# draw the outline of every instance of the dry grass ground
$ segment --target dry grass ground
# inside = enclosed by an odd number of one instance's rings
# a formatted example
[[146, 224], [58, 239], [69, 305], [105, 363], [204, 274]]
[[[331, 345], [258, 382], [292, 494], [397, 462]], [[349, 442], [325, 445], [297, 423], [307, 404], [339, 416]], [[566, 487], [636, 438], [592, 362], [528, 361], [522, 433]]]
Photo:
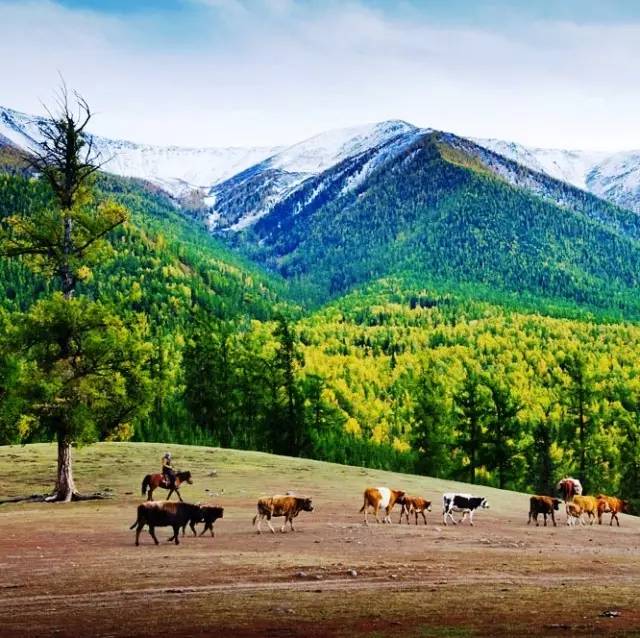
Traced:
[[[175, 446], [170, 447], [180, 468], [192, 470], [196, 483], [183, 489], [184, 500], [219, 503], [225, 507], [225, 518], [216, 523], [217, 537], [187, 538], [177, 547], [166, 543], [156, 547], [146, 532], [137, 548], [129, 526], [134, 520], [143, 475], [156, 470], [165, 445], [104, 443], [76, 451], [76, 481], [85, 492], [113, 488], [112, 500], [63, 504], [24, 503], [0, 506], [0, 636], [279, 636], [429, 636], [640, 635], [640, 520], [623, 514], [621, 527], [598, 526], [568, 529], [561, 514], [559, 527], [527, 527], [528, 496], [424, 478], [248, 452]], [[1, 497], [42, 492], [48, 490], [55, 465], [55, 449], [47, 445], [0, 448]], [[435, 504], [427, 526], [398, 525], [399, 510], [393, 513], [394, 524], [363, 526], [359, 509], [365, 485], [389, 485], [431, 498]], [[257, 496], [288, 491], [313, 496], [317, 511], [297, 518], [297, 533], [256, 535], [251, 526]], [[441, 492], [461, 489], [488, 496], [492, 509], [478, 513], [475, 527], [441, 525]], [[620, 613], [614, 618], [600, 615], [610, 609]], [[159, 530], [159, 539], [169, 538], [169, 530]]]

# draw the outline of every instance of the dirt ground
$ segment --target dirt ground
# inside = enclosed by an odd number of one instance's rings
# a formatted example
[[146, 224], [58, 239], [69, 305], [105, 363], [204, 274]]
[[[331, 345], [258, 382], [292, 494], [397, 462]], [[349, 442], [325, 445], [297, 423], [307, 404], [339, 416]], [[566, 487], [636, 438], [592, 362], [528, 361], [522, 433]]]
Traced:
[[[474, 526], [442, 526], [441, 492], [468, 487], [456, 483], [247, 452], [171, 446], [177, 465], [194, 473], [194, 484], [183, 489], [184, 500], [217, 503], [225, 507], [224, 519], [216, 522], [216, 538], [186, 536], [178, 547], [165, 542], [170, 530], [158, 529], [159, 547], [145, 531], [137, 548], [131, 530], [143, 475], [156, 469], [165, 446], [146, 444], [102, 444], [77, 450], [76, 481], [86, 491], [112, 487], [113, 499], [69, 504], [22, 503], [0, 506], [0, 636], [333, 636], [431, 636], [640, 635], [640, 519], [622, 514], [620, 528], [601, 525], [567, 529], [563, 513], [556, 528], [527, 526], [528, 496], [475, 486], [470, 491], [488, 497], [492, 509], [477, 513]], [[435, 502], [428, 525], [398, 525], [399, 510], [393, 513], [393, 525], [364, 525], [358, 511], [366, 485], [388, 485], [426, 496]], [[45, 491], [56, 460], [52, 446], [0, 447], [0, 473], [6, 477], [0, 497]], [[317, 508], [298, 517], [296, 533], [256, 534], [251, 525], [258, 495], [290, 491], [311, 496]]]

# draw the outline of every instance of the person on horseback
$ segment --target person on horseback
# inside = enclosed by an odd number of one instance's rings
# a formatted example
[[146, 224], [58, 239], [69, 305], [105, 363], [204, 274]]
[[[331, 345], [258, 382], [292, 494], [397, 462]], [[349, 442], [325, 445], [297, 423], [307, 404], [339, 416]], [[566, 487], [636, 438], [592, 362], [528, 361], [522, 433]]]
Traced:
[[162, 458], [162, 474], [167, 485], [169, 489], [175, 489], [176, 487], [175, 481], [176, 477], [176, 473], [172, 465], [172, 458], [170, 452], [166, 452]]

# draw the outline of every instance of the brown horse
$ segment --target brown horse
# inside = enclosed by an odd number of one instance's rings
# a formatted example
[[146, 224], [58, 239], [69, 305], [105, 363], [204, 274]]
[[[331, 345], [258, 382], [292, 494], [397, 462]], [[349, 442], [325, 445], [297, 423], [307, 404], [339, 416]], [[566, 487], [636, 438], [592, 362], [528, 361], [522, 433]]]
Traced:
[[146, 475], [143, 480], [142, 485], [142, 495], [147, 494], [147, 500], [149, 501], [153, 500], [152, 496], [153, 492], [156, 488], [161, 488], [170, 490], [166, 500], [170, 499], [174, 491], [181, 502], [183, 500], [179, 491], [179, 486], [183, 483], [193, 484], [193, 483], [190, 471], [183, 471], [181, 472], [176, 472], [175, 479], [175, 488], [171, 488], [165, 480], [164, 476], [159, 473]]

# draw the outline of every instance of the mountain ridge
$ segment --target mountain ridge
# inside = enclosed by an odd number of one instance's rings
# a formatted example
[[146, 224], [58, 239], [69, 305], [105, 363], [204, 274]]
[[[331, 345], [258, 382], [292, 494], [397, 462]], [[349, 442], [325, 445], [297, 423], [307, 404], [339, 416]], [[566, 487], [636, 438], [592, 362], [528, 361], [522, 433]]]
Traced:
[[[196, 148], [141, 144], [94, 135], [96, 146], [107, 157], [113, 158], [104, 169], [122, 176], [146, 179], [179, 200], [196, 192], [209, 212], [208, 221], [211, 229], [242, 230], [267, 214], [272, 207], [308, 179], [337, 165], [348, 157], [354, 157], [395, 137], [425, 134], [435, 129], [417, 127], [401, 120], [387, 120], [380, 122], [322, 132], [292, 145], [268, 147], [208, 147]], [[640, 150], [610, 152], [535, 148], [504, 140], [455, 136], [467, 140], [532, 170], [572, 185], [634, 212], [640, 212]], [[37, 124], [42, 118], [0, 106], [0, 140], [27, 151], [37, 136]], [[247, 210], [230, 212], [229, 201], [238, 199], [238, 183], [251, 176], [253, 188], [257, 172], [264, 173], [258, 185], [265, 198], [261, 209], [253, 200]], [[219, 223], [227, 217], [228, 224]]]

